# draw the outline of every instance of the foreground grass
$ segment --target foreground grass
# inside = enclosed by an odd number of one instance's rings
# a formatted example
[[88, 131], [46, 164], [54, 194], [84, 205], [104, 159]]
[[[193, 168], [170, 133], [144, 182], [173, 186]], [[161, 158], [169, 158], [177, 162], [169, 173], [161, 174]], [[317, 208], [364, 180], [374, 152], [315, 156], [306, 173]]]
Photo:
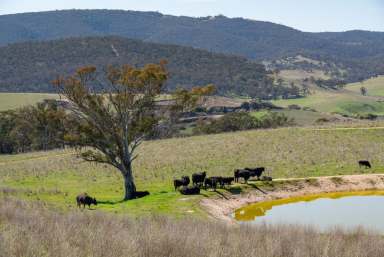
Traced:
[[248, 226], [232, 227], [217, 223], [193, 220], [175, 220], [171, 218], [158, 217], [131, 219], [126, 217], [102, 213], [93, 213], [76, 211], [63, 214], [47, 210], [44, 206], [6, 199], [0, 199], [0, 257], [13, 256], [17, 257], [38, 256], [76, 257], [85, 256], [130, 256], [134, 257], [171, 256], [176, 257], [180, 256], [189, 257], [197, 256], [222, 257], [228, 256], [283, 257], [322, 257], [327, 256], [350, 257], [378, 257], [383, 255], [384, 243], [383, 237], [359, 229], [348, 233], [339, 229], [335, 229], [326, 233], [320, 233], [309, 227], [287, 226]]
[[[150, 190], [151, 196], [127, 202], [120, 202], [123, 195], [122, 178], [117, 171], [107, 166], [85, 163], [76, 157], [76, 152], [69, 150], [33, 153], [0, 157], [0, 195], [9, 195], [28, 200], [39, 201], [67, 211], [76, 208], [74, 199], [78, 193], [87, 192], [101, 201], [97, 209], [126, 214], [132, 216], [139, 216], [157, 213], [179, 217], [193, 215], [197, 217], [205, 217], [205, 212], [199, 208], [199, 199], [216, 195], [216, 193], [203, 191], [201, 196], [186, 197], [173, 190], [172, 178], [191, 174], [197, 171], [206, 170], [209, 175], [232, 175], [235, 168], [262, 166], [267, 167], [267, 174], [277, 178], [308, 177], [331, 175], [357, 174], [362, 172], [381, 173], [384, 167], [384, 157], [381, 152], [384, 147], [384, 129], [379, 128], [373, 129], [312, 129], [286, 128], [282, 129], [253, 131], [144, 142], [139, 151], [139, 157], [134, 164], [135, 178], [139, 190]], [[370, 170], [360, 170], [356, 162], [361, 159], [369, 159], [374, 167]], [[244, 189], [235, 184], [234, 188], [240, 191]]]

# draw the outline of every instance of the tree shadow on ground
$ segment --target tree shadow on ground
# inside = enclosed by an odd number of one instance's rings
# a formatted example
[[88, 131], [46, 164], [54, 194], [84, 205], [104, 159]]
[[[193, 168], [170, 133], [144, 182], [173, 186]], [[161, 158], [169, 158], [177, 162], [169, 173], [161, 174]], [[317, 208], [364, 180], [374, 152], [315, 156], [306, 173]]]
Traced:
[[223, 189], [234, 195], [237, 195], [242, 193], [243, 191], [243, 190], [240, 186], [237, 186], [233, 187], [225, 188]]
[[264, 194], [267, 194], [267, 192], [266, 192], [261, 189], [255, 184], [251, 183], [253, 184], [248, 184], [248, 185], [257, 190]]
[[120, 200], [114, 201], [106, 200], [108, 201], [100, 201], [96, 202], [99, 204], [112, 205], [120, 204], [126, 201], [122, 200]]

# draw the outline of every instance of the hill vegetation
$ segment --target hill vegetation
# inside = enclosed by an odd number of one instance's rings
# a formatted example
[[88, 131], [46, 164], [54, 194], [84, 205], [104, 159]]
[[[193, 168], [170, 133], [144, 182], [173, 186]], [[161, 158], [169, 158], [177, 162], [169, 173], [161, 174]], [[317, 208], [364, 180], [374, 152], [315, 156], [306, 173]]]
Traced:
[[[214, 83], [219, 94], [228, 94], [249, 95], [254, 97], [265, 98], [290, 92], [290, 88], [273, 85], [263, 65], [249, 61], [245, 58], [212, 53], [187, 47], [149, 43], [116, 37], [75, 38], [44, 42], [33, 42], [15, 44], [0, 48], [0, 91], [17, 92], [51, 92], [55, 90], [50, 82], [59, 76], [72, 75], [77, 68], [88, 65], [94, 65], [101, 71], [109, 65], [119, 65], [128, 64], [139, 67], [149, 63], [157, 63], [163, 59], [167, 60], [170, 77], [167, 83], [168, 89], [174, 89], [178, 87], [190, 88], [194, 86]], [[100, 89], [97, 84], [94, 89]]]
[[[363, 31], [352, 31], [336, 33], [309, 33], [273, 23], [256, 21], [240, 18], [229, 18], [222, 16], [196, 18], [171, 16], [153, 12], [144, 12], [101, 10], [70, 10], [60, 11], [6, 15], [0, 16], [0, 45], [33, 40], [37, 41], [88, 36], [107, 36], [112, 35], [152, 42], [190, 46], [216, 52], [239, 55], [256, 60], [278, 60], [299, 55], [322, 62], [322, 69], [327, 70], [349, 81], [359, 81], [372, 76], [384, 73], [384, 67], [382, 61], [384, 54], [384, 33]], [[309, 69], [319, 65], [303, 60], [295, 63], [295, 67], [305, 67]], [[340, 74], [340, 70], [346, 71], [344, 75]]]

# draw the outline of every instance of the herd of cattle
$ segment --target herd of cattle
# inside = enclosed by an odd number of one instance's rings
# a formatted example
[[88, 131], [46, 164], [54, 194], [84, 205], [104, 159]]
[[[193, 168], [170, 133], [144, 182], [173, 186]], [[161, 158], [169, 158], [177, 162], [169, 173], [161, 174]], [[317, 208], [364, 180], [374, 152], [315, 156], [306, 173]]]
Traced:
[[[262, 176], [265, 171], [265, 167], [259, 167], [255, 168], [235, 169], [233, 177], [220, 177], [222, 176], [207, 177], [207, 172], [201, 172], [192, 174], [192, 184], [190, 187], [189, 185], [191, 181], [189, 176], [182, 176], [181, 179], [174, 179], [173, 183], [175, 190], [179, 190], [181, 194], [188, 195], [193, 195], [200, 194], [201, 187], [207, 190], [208, 188], [216, 190], [218, 185], [223, 189], [226, 185], [230, 186], [234, 182], [238, 183], [241, 178], [246, 184], [250, 178], [257, 177], [258, 180], [267, 181], [272, 181], [272, 177]], [[97, 199], [90, 197], [86, 192], [77, 196], [76, 200], [78, 207], [83, 206], [84, 209], [87, 204], [89, 208], [92, 204], [97, 205]], [[366, 160], [360, 160], [358, 163], [360, 168], [364, 167], [367, 168], [373, 168], [370, 162]], [[150, 194], [147, 190], [143, 192], [136, 192], [136, 198], [141, 198], [146, 196]]]
[[235, 169], [233, 177], [220, 177], [222, 176], [207, 177], [207, 172], [201, 172], [192, 174], [192, 184], [190, 187], [189, 185], [191, 181], [189, 176], [182, 176], [181, 179], [174, 179], [173, 183], [175, 190], [179, 190], [181, 194], [187, 195], [191, 195], [200, 194], [201, 187], [207, 190], [208, 188], [216, 190], [219, 185], [222, 188], [229, 186], [234, 182], [238, 183], [241, 178], [246, 184], [250, 178], [257, 177], [258, 180], [272, 181], [272, 178], [267, 176], [262, 176], [263, 172], [266, 172], [264, 167], [255, 168]]

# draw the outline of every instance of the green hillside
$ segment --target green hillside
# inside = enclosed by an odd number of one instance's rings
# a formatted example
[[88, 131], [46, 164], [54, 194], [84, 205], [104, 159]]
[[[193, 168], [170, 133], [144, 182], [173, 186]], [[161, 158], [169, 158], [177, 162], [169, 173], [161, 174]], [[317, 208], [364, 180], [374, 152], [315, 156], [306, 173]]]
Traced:
[[[272, 101], [274, 104], [284, 107], [294, 104], [304, 107], [309, 107], [321, 112], [334, 113], [339, 113], [349, 115], [366, 114], [370, 113], [380, 115], [384, 115], [384, 102], [378, 96], [384, 95], [384, 90], [381, 89], [381, 82], [384, 81], [383, 77], [372, 79], [361, 83], [357, 83], [346, 85], [344, 89], [338, 90], [330, 90], [314, 87], [310, 90], [312, 94], [304, 98]], [[364, 86], [368, 89], [369, 95], [363, 97], [360, 93], [360, 86]]]
[[[284, 129], [251, 131], [145, 142], [139, 150], [139, 158], [134, 162], [135, 178], [139, 190], [149, 190], [151, 195], [142, 199], [120, 203], [123, 192], [122, 179], [119, 173], [108, 166], [85, 163], [76, 158], [76, 153], [71, 150], [62, 151], [40, 152], [8, 156], [0, 156], [0, 194], [47, 203], [64, 209], [75, 208], [74, 199], [77, 193], [86, 192], [95, 196], [100, 202], [98, 209], [129, 214], [134, 216], [146, 214], [160, 213], [180, 216], [193, 214], [199, 216], [204, 215], [197, 202], [204, 197], [215, 195], [217, 193], [202, 191], [202, 196], [186, 197], [173, 190], [172, 178], [184, 175], [190, 175], [194, 172], [204, 170], [210, 175], [232, 175], [234, 168], [265, 166], [268, 174], [276, 178], [308, 177], [325, 175], [352, 174], [362, 173], [357, 164], [357, 160], [369, 159], [374, 167], [368, 172], [377, 173], [382, 172], [384, 165], [382, 150], [384, 146], [384, 129], [377, 128], [359, 129], [354, 128], [342, 129], [310, 129], [286, 128]], [[246, 188], [235, 184], [230, 191], [238, 192]]]
[[360, 83], [355, 83], [348, 85], [347, 89], [357, 93], [360, 93], [360, 88], [364, 86], [367, 90], [367, 95], [370, 96], [377, 96], [384, 97], [384, 76], [379, 76], [379, 77], [366, 80]]

